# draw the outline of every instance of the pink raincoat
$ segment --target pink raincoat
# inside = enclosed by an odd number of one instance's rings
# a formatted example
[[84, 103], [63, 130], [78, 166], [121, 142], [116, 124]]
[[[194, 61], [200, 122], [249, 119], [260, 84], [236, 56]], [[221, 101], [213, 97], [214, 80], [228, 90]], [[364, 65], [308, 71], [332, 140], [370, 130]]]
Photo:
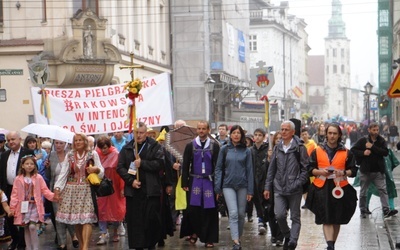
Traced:
[[103, 154], [99, 148], [96, 148], [96, 152], [98, 153], [101, 163], [105, 170], [104, 176], [112, 180], [114, 189], [115, 192], [110, 196], [100, 197], [97, 198], [98, 206], [99, 221], [118, 222], [123, 221], [126, 211], [126, 207], [125, 198], [122, 193], [123, 192], [125, 183], [116, 171], [116, 168], [118, 164], [118, 150], [112, 146], [109, 150], [109, 154]]

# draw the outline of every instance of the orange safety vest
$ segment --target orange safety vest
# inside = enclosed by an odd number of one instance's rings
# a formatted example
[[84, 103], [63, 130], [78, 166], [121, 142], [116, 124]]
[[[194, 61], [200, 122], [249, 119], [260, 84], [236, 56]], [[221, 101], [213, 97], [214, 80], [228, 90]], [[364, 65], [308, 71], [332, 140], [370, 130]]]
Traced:
[[[332, 162], [329, 161], [329, 158], [327, 153], [324, 149], [319, 146], [316, 149], [316, 153], [318, 168], [321, 169], [326, 169], [331, 166], [333, 166], [335, 170], [345, 170], [345, 168], [347, 157], [347, 149], [345, 150], [338, 150], [332, 160]], [[322, 176], [316, 176], [315, 180], [313, 181], [314, 185], [320, 188], [324, 185], [327, 178], [327, 177], [320, 175]], [[347, 180], [347, 177], [340, 177], [340, 187], [343, 187], [349, 184]]]

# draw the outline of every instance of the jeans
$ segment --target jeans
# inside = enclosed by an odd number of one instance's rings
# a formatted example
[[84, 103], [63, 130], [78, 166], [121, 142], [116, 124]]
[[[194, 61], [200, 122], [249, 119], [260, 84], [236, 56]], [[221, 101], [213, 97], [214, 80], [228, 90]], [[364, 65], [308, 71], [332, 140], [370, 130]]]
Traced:
[[243, 229], [245, 220], [246, 213], [247, 195], [247, 188], [234, 189], [232, 188], [223, 188], [223, 194], [228, 208], [229, 214], [229, 221], [231, 236], [232, 240], [239, 240], [243, 233]]
[[[281, 231], [285, 238], [290, 238], [290, 242], [296, 245], [299, 237], [301, 225], [301, 219], [300, 206], [302, 197], [301, 193], [290, 195], [282, 195], [275, 193], [274, 196], [274, 210], [279, 227]], [[288, 215], [287, 207], [290, 211], [290, 218], [292, 222], [290, 229], [287, 221], [287, 213]]]
[[364, 211], [368, 208], [367, 207], [366, 201], [368, 188], [370, 183], [373, 182], [378, 190], [379, 191], [379, 195], [383, 212], [387, 212], [389, 209], [388, 197], [385, 176], [385, 174], [378, 172], [372, 172], [367, 174], [360, 172], [360, 199], [359, 204], [360, 210]]
[[[105, 234], [107, 234], [107, 226], [108, 222], [106, 221], [99, 221], [99, 225], [100, 233]], [[117, 230], [120, 224], [120, 222], [111, 222], [115, 230]]]

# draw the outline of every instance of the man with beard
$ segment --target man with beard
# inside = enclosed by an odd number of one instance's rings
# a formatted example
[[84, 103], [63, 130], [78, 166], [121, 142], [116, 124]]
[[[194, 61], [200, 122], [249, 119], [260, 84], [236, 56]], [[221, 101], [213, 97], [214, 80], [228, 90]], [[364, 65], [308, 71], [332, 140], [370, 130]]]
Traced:
[[219, 144], [213, 141], [209, 137], [210, 130], [209, 123], [205, 121], [202, 121], [197, 124], [197, 132], [198, 136], [192, 141], [186, 145], [184, 153], [182, 168], [182, 188], [188, 192], [188, 205], [187, 210], [183, 218], [180, 235], [181, 237], [190, 236], [190, 242], [193, 246], [198, 238], [205, 243], [205, 248], [212, 248], [219, 240], [219, 226], [217, 204], [216, 197], [214, 193], [214, 173], [219, 151]]

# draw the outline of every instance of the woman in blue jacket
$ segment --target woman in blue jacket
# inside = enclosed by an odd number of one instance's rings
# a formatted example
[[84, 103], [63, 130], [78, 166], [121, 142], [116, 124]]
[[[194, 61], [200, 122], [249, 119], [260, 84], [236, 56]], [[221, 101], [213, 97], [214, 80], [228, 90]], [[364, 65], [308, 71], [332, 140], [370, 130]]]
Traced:
[[222, 192], [226, 201], [229, 213], [229, 222], [231, 235], [233, 242], [233, 250], [241, 250], [240, 237], [243, 233], [243, 229], [245, 220], [246, 203], [252, 199], [254, 186], [252, 159], [250, 149], [246, 147], [244, 130], [238, 125], [233, 125], [230, 131], [230, 141], [221, 148], [218, 158], [215, 173], [215, 185], [214, 189], [218, 199]]

